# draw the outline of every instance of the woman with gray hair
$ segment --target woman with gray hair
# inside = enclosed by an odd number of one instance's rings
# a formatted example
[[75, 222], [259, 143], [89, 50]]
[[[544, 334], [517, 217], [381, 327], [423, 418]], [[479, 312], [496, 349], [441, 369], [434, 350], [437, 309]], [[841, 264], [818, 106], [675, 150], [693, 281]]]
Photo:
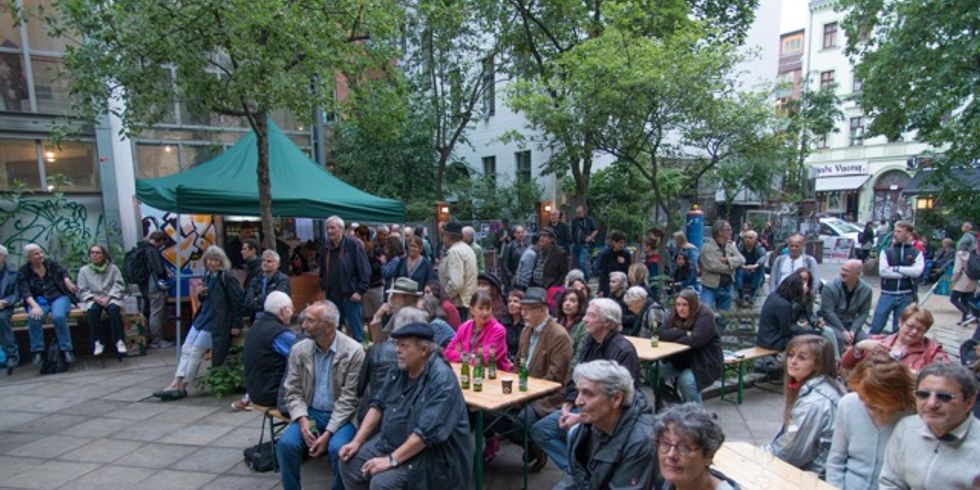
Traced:
[[32, 360], [35, 365], [41, 364], [45, 348], [42, 321], [47, 314], [51, 314], [59, 349], [68, 363], [74, 362], [73, 347], [68, 324], [68, 316], [73, 302], [72, 296], [77, 290], [64, 268], [53, 260], [47, 258], [39, 245], [31, 243], [23, 246], [23, 254], [26, 262], [18, 271], [18, 286], [28, 314], [28, 323]]
[[687, 403], [669, 407], [660, 413], [653, 425], [654, 445], [657, 449], [657, 456], [661, 477], [665, 480], [660, 490], [738, 490], [738, 484], [720, 472], [710, 468], [714, 456], [725, 440], [724, 434], [716, 418], [697, 403]]
[[229, 259], [220, 247], [210, 246], [202, 256], [205, 263], [204, 287], [199, 290], [198, 295], [201, 302], [183, 344], [174, 379], [163, 389], [152, 394], [164, 401], [171, 401], [187, 397], [188, 381], [195, 378], [205, 353], [210, 349], [212, 353], [212, 367], [220, 366], [227, 355], [231, 336], [239, 334], [243, 315], [243, 291], [237, 278], [228, 272], [231, 266]]
[[614, 271], [609, 274], [609, 293], [608, 298], [612, 299], [620, 306], [621, 314], [621, 324], [626, 328], [631, 328], [635, 320], [635, 315], [628, 307], [625, 300], [625, 294], [629, 286], [627, 274], [620, 271]]
[[608, 360], [597, 360], [577, 365], [572, 376], [579, 390], [575, 402], [579, 410], [581, 424], [572, 436], [569, 453], [570, 474], [564, 477], [554, 488], [563, 489], [651, 488], [654, 481], [654, 451], [650, 443], [653, 423], [653, 415], [644, 412], [642, 403], [634, 403], [635, 388], [633, 378], [628, 370], [614, 361]]

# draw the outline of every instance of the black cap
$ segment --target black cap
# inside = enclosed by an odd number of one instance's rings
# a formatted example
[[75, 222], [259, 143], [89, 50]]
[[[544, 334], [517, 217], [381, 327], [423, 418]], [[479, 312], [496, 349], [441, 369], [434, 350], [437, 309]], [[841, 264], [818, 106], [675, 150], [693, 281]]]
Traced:
[[396, 339], [408, 337], [414, 337], [426, 340], [433, 340], [434, 336], [433, 330], [429, 324], [419, 322], [405, 325], [391, 333], [389, 336]]
[[538, 287], [531, 287], [526, 290], [524, 297], [521, 300], [521, 304], [535, 305], [540, 304], [547, 304], [547, 292], [545, 289]]
[[461, 234], [463, 226], [461, 223], [455, 221], [451, 221], [446, 223], [444, 227], [444, 232], [456, 233]]
[[502, 294], [502, 284], [499, 278], [495, 274], [487, 272], [483, 272], [478, 274], [478, 281], [482, 280], [492, 285], [498, 292]]

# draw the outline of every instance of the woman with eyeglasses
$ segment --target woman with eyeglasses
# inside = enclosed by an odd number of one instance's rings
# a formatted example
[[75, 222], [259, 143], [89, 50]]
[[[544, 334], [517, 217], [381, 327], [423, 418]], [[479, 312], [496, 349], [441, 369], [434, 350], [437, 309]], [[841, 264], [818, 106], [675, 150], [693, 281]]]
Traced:
[[634, 382], [629, 370], [614, 361], [602, 359], [579, 364], [574, 370], [573, 377], [578, 393], [575, 403], [579, 410], [580, 425], [570, 433], [568, 474], [555, 486], [554, 490], [628, 488], [651, 489], [654, 481], [654, 449], [650, 443], [653, 421], [653, 416], [644, 410], [645, 404], [635, 399]]
[[864, 359], [872, 355], [886, 355], [898, 361], [915, 373], [931, 364], [939, 362], [948, 363], [949, 359], [940, 343], [925, 336], [934, 321], [932, 314], [926, 309], [916, 304], [911, 304], [901, 313], [899, 332], [889, 335], [871, 335], [865, 340], [859, 342], [841, 357], [841, 366], [845, 369], [853, 369]]
[[775, 456], [800, 469], [817, 473], [822, 476], [832, 440], [837, 405], [845, 390], [836, 381], [837, 372], [833, 349], [828, 340], [817, 335], [807, 334], [794, 337], [786, 348], [783, 424], [776, 436], [765, 448]]
[[739, 488], [738, 484], [719, 471], [711, 468], [714, 455], [723, 444], [725, 437], [715, 415], [710, 414], [699, 404], [694, 402], [670, 406], [659, 414], [655, 421], [653, 433], [660, 473], [664, 481], [661, 490], [735, 490]]
[[906, 416], [914, 413], [915, 401], [913, 397], [915, 381], [908, 368], [888, 357], [877, 356], [860, 363], [850, 377], [848, 385], [852, 392], [845, 395], [838, 404], [834, 432], [826, 467], [827, 482], [843, 490], [856, 489], [877, 489], [879, 476], [884, 459], [886, 445], [897, 423]]
[[123, 323], [121, 314], [122, 300], [125, 294], [125, 283], [119, 268], [112, 263], [106, 248], [97, 244], [89, 247], [89, 263], [79, 270], [77, 279], [78, 293], [81, 308], [86, 311], [86, 317], [93, 342], [93, 356], [102, 355], [106, 345], [102, 320], [103, 312], [107, 315], [117, 354], [126, 354], [127, 350], [124, 339]]

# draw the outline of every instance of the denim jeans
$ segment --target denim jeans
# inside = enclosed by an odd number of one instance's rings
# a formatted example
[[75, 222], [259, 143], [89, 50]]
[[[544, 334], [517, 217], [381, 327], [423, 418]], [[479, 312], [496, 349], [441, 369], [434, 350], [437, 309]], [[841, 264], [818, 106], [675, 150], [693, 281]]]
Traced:
[[56, 298], [50, 303], [43, 297], [35, 297], [36, 301], [41, 308], [42, 314], [40, 320], [29, 317], [28, 322], [31, 353], [43, 353], [45, 350], [43, 324], [44, 317], [50, 312], [59, 348], [63, 352], [71, 352], [73, 347], [68, 324], [68, 315], [71, 309], [71, 302], [68, 296], [63, 295]]
[[[280, 467], [282, 485], [284, 490], [298, 490], [302, 488], [300, 481], [300, 466], [303, 459], [303, 453], [309, 450], [302, 437], [298, 422], [293, 422], [284, 431], [276, 444], [276, 451], [278, 463]], [[332, 490], [340, 490], [344, 488], [340, 474], [339, 452], [341, 447], [351, 441], [356, 433], [356, 428], [348, 421], [342, 426], [329, 439], [326, 452], [330, 463], [333, 479]], [[322, 435], [332, 413], [323, 411], [308, 407], [308, 419], [315, 424]]]
[[669, 362], [660, 362], [659, 375], [661, 379], [676, 378], [676, 384], [680, 391], [685, 402], [691, 402], [702, 403], [703, 400], [700, 391], [697, 386], [696, 379], [692, 369], [688, 368], [681, 370], [677, 369], [674, 365]]
[[340, 323], [346, 322], [350, 331], [352, 338], [359, 342], [363, 342], [364, 338], [363, 316], [362, 305], [361, 301], [355, 302], [348, 298], [341, 301], [338, 306], [341, 314]]
[[576, 267], [584, 273], [585, 281], [588, 282], [590, 275], [590, 269], [589, 258], [591, 246], [588, 244], [575, 244], [573, 247], [573, 257], [575, 257], [576, 263]]
[[711, 308], [714, 312], [730, 310], [733, 302], [732, 287], [714, 288], [708, 287], [702, 284], [702, 289], [700, 299], [701, 303]]
[[12, 306], [11, 308], [0, 310], [0, 348], [4, 349], [4, 352], [8, 361], [13, 361], [14, 365], [20, 363], [19, 347], [12, 329], [11, 318], [13, 311]]
[[907, 306], [913, 302], [913, 296], [910, 294], [897, 295], [887, 294], [881, 294], [875, 309], [871, 326], [869, 331], [871, 335], [879, 334], [884, 328], [889, 315], [893, 313], [892, 322], [892, 333], [897, 332], [901, 314]]
[[[734, 285], [739, 302], [747, 300], [753, 301], [758, 288], [761, 286], [765, 276], [764, 270], [761, 266], [750, 272], [742, 268], [736, 270]], [[744, 284], [748, 281], [748, 285]]]
[[[574, 427], [567, 431], [560, 429], [558, 423], [562, 412], [558, 410], [538, 420], [531, 428], [531, 438], [563, 472], [569, 473], [569, 442], [572, 438]], [[572, 412], [578, 412], [577, 408]]]

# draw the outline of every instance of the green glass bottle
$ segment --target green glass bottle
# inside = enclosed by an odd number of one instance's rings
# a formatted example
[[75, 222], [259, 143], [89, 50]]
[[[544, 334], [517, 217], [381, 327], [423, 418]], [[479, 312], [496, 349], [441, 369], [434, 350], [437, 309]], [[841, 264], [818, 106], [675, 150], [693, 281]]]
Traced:
[[473, 390], [476, 392], [481, 392], [482, 390], [484, 373], [484, 359], [482, 347], [481, 347], [475, 363], [474, 373], [472, 383], [473, 381]]
[[487, 378], [492, 380], [497, 378], [497, 364], [495, 352], [495, 347], [491, 345], [490, 350], [490, 354], [487, 366]]
[[462, 389], [466, 390], [470, 388], [470, 377], [469, 354], [463, 351], [461, 360], [462, 360], [461, 374], [460, 379]]
[[519, 362], [519, 372], [518, 370], [519, 377], [518, 390], [521, 392], [526, 392], [528, 389], [528, 378], [527, 359], [526, 355], [521, 355]]

